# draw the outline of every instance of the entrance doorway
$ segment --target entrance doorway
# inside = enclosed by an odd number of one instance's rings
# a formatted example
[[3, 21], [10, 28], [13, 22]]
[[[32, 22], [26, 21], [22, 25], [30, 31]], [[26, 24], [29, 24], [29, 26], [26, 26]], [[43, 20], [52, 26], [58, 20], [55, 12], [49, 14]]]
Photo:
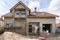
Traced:
[[32, 25], [29, 25], [29, 33], [32, 33]]
[[40, 33], [39, 29], [40, 31], [39, 22], [29, 22], [29, 34], [35, 35], [39, 35], [39, 31]]
[[50, 34], [51, 32], [51, 28], [52, 24], [43, 24], [43, 32], [44, 30], [46, 33], [47, 29]]

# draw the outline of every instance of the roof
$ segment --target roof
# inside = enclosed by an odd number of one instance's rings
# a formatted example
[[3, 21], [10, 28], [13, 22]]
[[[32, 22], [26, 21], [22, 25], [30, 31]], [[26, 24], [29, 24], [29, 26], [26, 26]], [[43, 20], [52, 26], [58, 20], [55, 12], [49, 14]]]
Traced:
[[4, 21], [3, 18], [0, 18], [0, 21]]
[[50, 13], [44, 12], [31, 12], [29, 16], [28, 14], [28, 17], [36, 17], [34, 18], [39, 17], [58, 17], [58, 16]]
[[[48, 17], [46, 18], [53, 17], [59, 17], [56, 15], [45, 12], [31, 12], [30, 15], [27, 16], [30, 18], [36, 17], [34, 18], [38, 17], [36, 18], [43, 17]], [[10, 13], [8, 13], [2, 16], [6, 17], [12, 17], [14, 16]]]
[[58, 28], [60, 28], [60, 23], [57, 23], [56, 26]]
[[9, 12], [9, 13], [4, 14], [6, 15], [2, 15], [2, 17], [12, 17], [13, 15]]
[[22, 2], [20, 1], [9, 10], [11, 10], [15, 9], [17, 6], [21, 4], [22, 5], [27, 9], [30, 11], [30, 9]]
[[[47, 18], [52, 17], [59, 17], [56, 15], [45, 12], [31, 12], [30, 15], [27, 16], [31, 18], [33, 17], [37, 18], [36, 17], [38, 18], [39, 17], [49, 17]], [[20, 1], [9, 10], [11, 11], [15, 8], [20, 4], [21, 4], [27, 9], [30, 11], [30, 9], [22, 2]], [[8, 13], [2, 16], [7, 17], [12, 17], [13, 16], [12, 13], [8, 12], [10, 13]]]

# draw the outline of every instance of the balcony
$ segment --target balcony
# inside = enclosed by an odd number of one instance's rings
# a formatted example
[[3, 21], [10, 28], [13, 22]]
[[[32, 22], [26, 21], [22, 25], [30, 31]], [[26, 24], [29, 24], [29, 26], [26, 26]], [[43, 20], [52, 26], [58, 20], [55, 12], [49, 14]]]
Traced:
[[14, 16], [14, 18], [26, 18], [26, 13], [24, 12], [20, 13], [16, 13]]

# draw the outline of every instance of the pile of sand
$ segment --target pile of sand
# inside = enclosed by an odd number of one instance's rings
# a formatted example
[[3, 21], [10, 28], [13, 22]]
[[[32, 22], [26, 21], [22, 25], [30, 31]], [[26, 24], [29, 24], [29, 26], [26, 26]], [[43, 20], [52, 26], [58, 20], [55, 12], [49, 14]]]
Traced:
[[0, 36], [0, 40], [38, 40], [36, 39], [32, 39], [28, 38], [16, 33], [10, 32], [5, 32]]

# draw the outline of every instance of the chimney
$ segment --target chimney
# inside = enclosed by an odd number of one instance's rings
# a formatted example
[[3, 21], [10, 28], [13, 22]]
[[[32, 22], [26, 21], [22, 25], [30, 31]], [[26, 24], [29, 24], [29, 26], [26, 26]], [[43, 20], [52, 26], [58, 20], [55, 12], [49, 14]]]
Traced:
[[37, 7], [35, 7], [35, 12], [37, 12]]

